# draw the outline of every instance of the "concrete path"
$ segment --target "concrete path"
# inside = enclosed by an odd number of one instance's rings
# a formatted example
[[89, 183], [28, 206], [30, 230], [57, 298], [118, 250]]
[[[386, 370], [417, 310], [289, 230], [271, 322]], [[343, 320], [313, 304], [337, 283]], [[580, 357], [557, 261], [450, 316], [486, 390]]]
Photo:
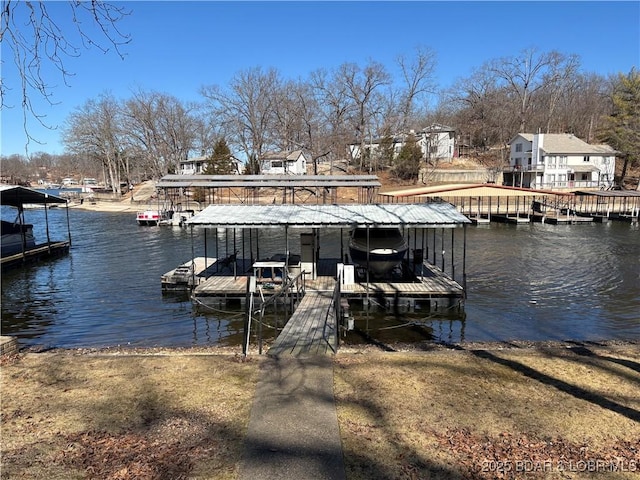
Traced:
[[345, 476], [342, 448], [333, 391], [333, 358], [327, 354], [303, 358], [290, 356], [272, 357], [265, 359], [261, 371], [250, 419], [243, 457], [240, 466], [240, 480], [306, 479], [320, 479], [342, 480]]

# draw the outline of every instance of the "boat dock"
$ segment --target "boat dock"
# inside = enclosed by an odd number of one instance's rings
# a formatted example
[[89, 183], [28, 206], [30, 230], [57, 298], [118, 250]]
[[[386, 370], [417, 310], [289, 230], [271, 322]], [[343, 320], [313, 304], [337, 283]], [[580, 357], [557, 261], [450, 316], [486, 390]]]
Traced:
[[[431, 202], [416, 204], [316, 204], [244, 205], [212, 204], [186, 222], [187, 227], [225, 230], [225, 251], [243, 252], [241, 259], [231, 254], [229, 262], [217, 261], [226, 266], [203, 280], [193, 289], [191, 297], [194, 304], [205, 308], [225, 305], [231, 302], [245, 303], [247, 315], [244, 348], [246, 354], [253, 326], [259, 329], [259, 341], [261, 346], [263, 319], [267, 309], [284, 312], [285, 320], [281, 325], [289, 325], [277, 342], [278, 348], [274, 352], [309, 352], [327, 348], [327, 322], [320, 328], [318, 316], [327, 319], [330, 312], [335, 311], [330, 327], [339, 332], [342, 317], [340, 313], [351, 301], [384, 306], [412, 308], [420, 302], [430, 310], [463, 308], [465, 293], [464, 286], [456, 282], [455, 231], [471, 222], [448, 203]], [[381, 272], [349, 259], [345, 252], [342, 237], [330, 257], [320, 257], [322, 231], [333, 229], [350, 231], [383, 227], [403, 229], [411, 241], [413, 255], [408, 255], [389, 270]], [[283, 245], [268, 257], [261, 252], [259, 239], [261, 230], [272, 231], [276, 228], [284, 229]], [[466, 279], [464, 252], [459, 277]], [[430, 264], [422, 252], [433, 253]], [[442, 268], [436, 267], [436, 252], [442, 252], [437, 259]], [[445, 271], [445, 263], [451, 273]]]
[[[418, 303], [431, 309], [451, 306], [462, 301], [465, 294], [463, 286], [432, 264], [426, 261], [421, 265], [416, 265], [414, 269], [415, 278], [410, 280], [394, 279], [372, 279], [368, 282], [363, 278], [363, 273], [359, 274], [357, 280], [341, 283], [340, 288], [342, 297], [353, 301], [366, 302], [372, 297], [380, 304], [383, 297], [388, 306], [400, 303], [412, 308]], [[194, 289], [192, 295], [195, 302], [205, 305], [225, 305], [231, 302], [245, 302], [247, 295], [249, 278], [247, 270], [242, 270], [238, 267], [237, 276], [228, 270], [216, 273], [200, 282]], [[305, 278], [305, 290], [321, 293], [333, 291], [335, 287], [338, 259], [323, 259], [317, 265], [318, 275], [314, 278]], [[277, 282], [263, 287], [263, 293], [274, 294], [281, 293], [281, 285]], [[248, 265], [248, 260], [238, 260], [238, 265]]]
[[35, 263], [48, 258], [54, 258], [66, 255], [69, 251], [70, 245], [70, 241], [62, 241], [58, 242], [51, 242], [31, 248], [25, 251], [1, 258], [1, 266], [2, 270], [7, 269], [25, 264]]
[[[637, 222], [640, 217], [640, 190], [604, 190], [550, 191], [491, 184], [452, 184], [450, 185], [428, 186], [391, 191], [377, 194], [383, 203], [393, 203], [442, 199], [456, 206], [459, 212], [466, 216], [476, 225], [491, 222], [519, 224], [533, 222], [539, 222], [551, 224], [587, 224], [591, 221], [599, 222], [613, 220]], [[565, 218], [568, 212], [571, 219]], [[538, 213], [541, 217], [535, 218]]]
[[[66, 199], [26, 187], [7, 185], [1, 185], [0, 190], [0, 202], [1, 206], [14, 207], [17, 215], [13, 223], [3, 219], [1, 270], [29, 265], [50, 258], [56, 258], [67, 254], [71, 246], [71, 231], [69, 223], [68, 203]], [[65, 205], [68, 240], [55, 240], [49, 237], [49, 212], [53, 207]], [[38, 207], [44, 209], [46, 240], [41, 243], [37, 243], [31, 232], [33, 226], [25, 218], [25, 211], [27, 207]], [[14, 225], [20, 233], [16, 234], [11, 227], [5, 234], [4, 224]]]

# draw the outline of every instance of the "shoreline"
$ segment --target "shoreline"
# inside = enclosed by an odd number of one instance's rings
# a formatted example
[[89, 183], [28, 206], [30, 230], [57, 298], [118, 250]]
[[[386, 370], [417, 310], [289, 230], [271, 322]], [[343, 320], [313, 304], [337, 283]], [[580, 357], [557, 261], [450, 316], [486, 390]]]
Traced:
[[148, 209], [152, 206], [150, 203], [132, 203], [129, 201], [110, 202], [100, 201], [93, 202], [85, 200], [82, 204], [78, 203], [74, 203], [68, 206], [71, 209], [76, 209], [108, 213], [136, 213], [136, 212]]
[[[403, 353], [422, 354], [452, 352], [499, 351], [530, 351], [584, 349], [589, 348], [611, 350], [618, 348], [640, 348], [640, 340], [598, 340], [530, 341], [518, 340], [516, 341], [506, 341], [466, 342], [448, 343], [440, 342], [400, 343], [381, 346], [369, 344], [341, 346], [334, 357], [344, 354], [386, 354]], [[139, 347], [119, 346], [95, 347], [52, 347], [28, 346], [20, 347], [16, 354], [31, 354], [48, 353], [82, 355], [158, 355], [162, 356], [171, 355], [220, 355], [243, 356], [241, 346], [224, 346], [220, 345], [196, 346]], [[269, 345], [264, 345], [263, 354], [259, 354], [257, 347], [250, 347], [247, 357], [266, 357]]]

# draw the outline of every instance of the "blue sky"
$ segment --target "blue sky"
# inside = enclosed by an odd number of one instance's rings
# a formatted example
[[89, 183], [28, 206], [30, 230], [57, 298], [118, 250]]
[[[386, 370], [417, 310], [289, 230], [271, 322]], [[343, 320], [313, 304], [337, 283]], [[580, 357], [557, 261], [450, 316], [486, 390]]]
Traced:
[[[446, 88], [490, 59], [514, 55], [530, 47], [543, 51], [555, 50], [581, 56], [582, 71], [606, 75], [625, 72], [640, 65], [640, 2], [541, 2], [468, 2], [454, 1], [432, 2], [290, 2], [136, 1], [118, 3], [131, 9], [131, 14], [118, 24], [120, 30], [131, 35], [132, 41], [121, 49], [125, 60], [112, 53], [105, 54], [95, 48], [83, 51], [79, 57], [65, 60], [65, 67], [74, 74], [67, 87], [55, 71], [46, 71], [56, 105], [50, 107], [36, 98], [35, 105], [49, 126], [60, 127], [75, 108], [106, 91], [125, 100], [139, 89], [167, 93], [185, 101], [200, 101], [199, 89], [204, 85], [226, 85], [238, 71], [254, 67], [276, 68], [284, 78], [299, 79], [320, 68], [332, 69], [347, 61], [363, 65], [371, 59], [383, 64], [393, 72], [395, 58], [400, 54], [409, 56], [418, 44], [431, 48], [437, 55], [436, 81], [439, 88]], [[2, 44], [2, 78], [10, 91], [6, 101], [15, 108], [2, 110], [0, 154], [25, 154], [26, 136], [23, 129], [18, 80], [8, 49]], [[37, 121], [29, 118], [29, 133], [43, 144], [29, 143], [29, 152], [63, 153], [60, 128], [51, 130], [40, 127]], [[65, 32], [73, 32], [66, 2], [47, 2], [47, 7]]]

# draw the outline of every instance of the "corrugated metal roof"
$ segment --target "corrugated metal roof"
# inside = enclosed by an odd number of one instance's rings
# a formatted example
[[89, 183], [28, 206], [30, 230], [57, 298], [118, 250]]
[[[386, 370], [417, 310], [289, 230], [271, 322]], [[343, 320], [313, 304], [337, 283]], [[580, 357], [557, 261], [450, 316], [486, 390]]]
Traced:
[[607, 197], [613, 198], [614, 197], [640, 197], [640, 191], [628, 190], [615, 190], [603, 191], [597, 190], [599, 191], [574, 191], [575, 195]]
[[4, 186], [0, 186], [0, 204], [16, 207], [19, 207], [25, 204], [62, 204], [67, 203], [66, 199], [29, 188], [20, 186], [2, 185]]
[[381, 195], [399, 197], [413, 196], [426, 197], [477, 197], [481, 196], [492, 197], [515, 197], [522, 196], [526, 197], [552, 195], [552, 192], [500, 185], [486, 184], [453, 184], [451, 185], [446, 185], [423, 187], [401, 190], [379, 193]]
[[381, 183], [376, 175], [166, 175], [158, 182], [157, 187], [162, 188], [206, 187], [211, 188], [257, 188], [264, 187], [268, 188], [289, 187], [295, 188], [330, 187], [380, 187]]
[[186, 222], [189, 224], [216, 227], [235, 228], [280, 227], [284, 226], [318, 228], [326, 227], [335, 228], [347, 228], [373, 226], [436, 227], [451, 227], [470, 222], [468, 218], [458, 212], [454, 206], [448, 203], [426, 203], [422, 204], [385, 204], [365, 205], [361, 204], [339, 205], [210, 205]]

